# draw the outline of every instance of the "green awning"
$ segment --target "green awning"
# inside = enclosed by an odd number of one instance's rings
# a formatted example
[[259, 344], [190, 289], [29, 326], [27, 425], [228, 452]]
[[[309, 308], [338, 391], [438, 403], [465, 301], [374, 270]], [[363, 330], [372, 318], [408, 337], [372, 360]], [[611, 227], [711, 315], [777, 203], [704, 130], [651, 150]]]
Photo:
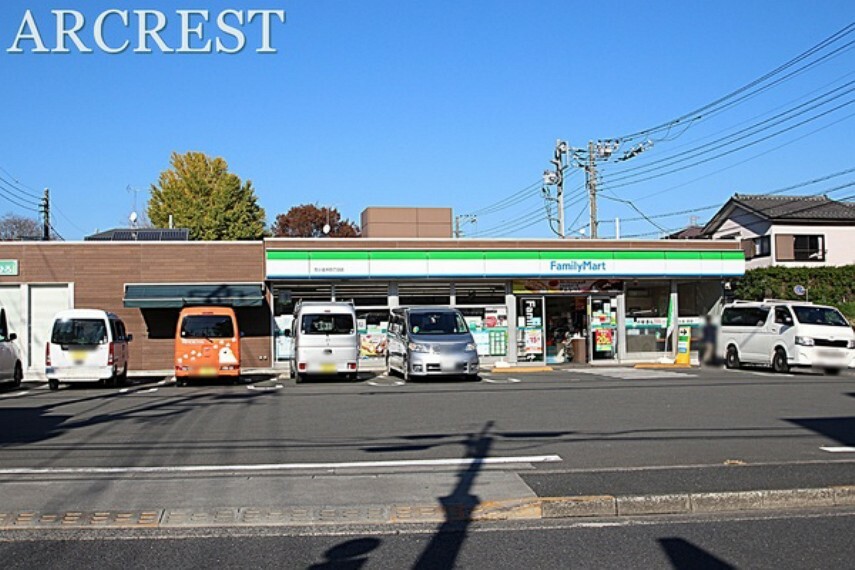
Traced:
[[239, 307], [262, 306], [264, 301], [264, 289], [262, 284], [172, 284], [152, 285], [148, 284], [130, 285], [125, 285], [124, 306], [128, 308], [181, 308], [187, 306], [199, 306], [209, 305]]

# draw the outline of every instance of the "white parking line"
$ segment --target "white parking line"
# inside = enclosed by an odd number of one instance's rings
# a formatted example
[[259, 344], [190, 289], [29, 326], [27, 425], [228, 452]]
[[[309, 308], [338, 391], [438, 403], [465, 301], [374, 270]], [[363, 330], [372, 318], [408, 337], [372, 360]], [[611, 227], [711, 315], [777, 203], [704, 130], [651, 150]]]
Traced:
[[825, 452], [837, 453], [855, 453], [855, 447], [849, 446], [824, 446], [819, 448]]
[[348, 462], [338, 463], [294, 463], [231, 465], [198, 465], [142, 467], [100, 467], [58, 468], [12, 468], [0, 469], [0, 475], [27, 474], [108, 474], [137, 473], [215, 472], [224, 471], [274, 471], [357, 468], [374, 468], [456, 466], [518, 464], [560, 462], [564, 460], [558, 455], [543, 455], [537, 456], [466, 458]]
[[14, 398], [23, 396], [29, 394], [30, 392], [29, 390], [26, 390], [15, 393], [0, 395], [0, 398]]
[[482, 377], [482, 380], [487, 383], [496, 384], [502, 384], [517, 383], [521, 382], [518, 378], [507, 378], [500, 380], [486, 377]]
[[[373, 380], [369, 380], [365, 383], [372, 386], [380, 387], [399, 386], [406, 384], [401, 380], [396, 380], [392, 382], [379, 383]], [[380, 378], [389, 378], [387, 377], [377, 377]]]
[[278, 385], [263, 387], [258, 387], [254, 385], [248, 385], [245, 387], [249, 390], [264, 391], [271, 391], [280, 389], [284, 386], [281, 384], [276, 384]]

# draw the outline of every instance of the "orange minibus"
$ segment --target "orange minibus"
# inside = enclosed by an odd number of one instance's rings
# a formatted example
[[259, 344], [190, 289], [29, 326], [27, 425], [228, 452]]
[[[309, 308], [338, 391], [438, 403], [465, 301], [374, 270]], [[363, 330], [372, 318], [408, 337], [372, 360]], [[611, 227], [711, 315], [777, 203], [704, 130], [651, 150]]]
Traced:
[[174, 358], [176, 381], [182, 385], [189, 377], [231, 377], [236, 378], [240, 376], [240, 334], [234, 309], [228, 307], [186, 307], [180, 313], [176, 329]]

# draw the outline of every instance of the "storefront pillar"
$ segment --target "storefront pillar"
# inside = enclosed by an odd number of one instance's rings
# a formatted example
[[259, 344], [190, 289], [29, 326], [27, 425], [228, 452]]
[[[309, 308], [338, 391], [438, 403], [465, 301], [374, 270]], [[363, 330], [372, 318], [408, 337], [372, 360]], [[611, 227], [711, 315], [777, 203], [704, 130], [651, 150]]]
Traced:
[[511, 281], [506, 284], [505, 300], [508, 318], [508, 333], [507, 353], [506, 358], [508, 362], [516, 364], [518, 360], [517, 331], [517, 301], [516, 296], [513, 292], [513, 286]]
[[672, 330], [670, 338], [671, 342], [671, 350], [670, 352], [671, 356], [676, 356], [677, 352], [677, 345], [679, 337], [678, 314], [679, 301], [678, 296], [678, 288], [677, 281], [671, 279], [670, 284], [670, 303], [669, 307], [673, 307], [674, 312], [673, 317], [675, 325]]
[[399, 290], [397, 282], [390, 282], [388, 285], [388, 307], [392, 308], [400, 306], [399, 301]]
[[626, 360], [627, 356], [626, 339], [626, 323], [625, 312], [626, 304], [625, 291], [622, 290], [616, 297], [617, 307], [617, 344], [618, 352], [617, 357], [619, 362]]

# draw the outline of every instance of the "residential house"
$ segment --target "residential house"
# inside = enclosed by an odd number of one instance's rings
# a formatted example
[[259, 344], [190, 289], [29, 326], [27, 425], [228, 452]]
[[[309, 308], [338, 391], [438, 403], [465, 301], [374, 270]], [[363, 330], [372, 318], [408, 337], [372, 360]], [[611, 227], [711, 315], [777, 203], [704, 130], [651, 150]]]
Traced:
[[746, 269], [775, 265], [816, 267], [855, 264], [855, 203], [833, 200], [824, 195], [799, 196], [785, 195], [756, 195], [736, 194], [716, 213], [703, 229], [703, 237], [718, 239], [740, 239], [746, 258]]

